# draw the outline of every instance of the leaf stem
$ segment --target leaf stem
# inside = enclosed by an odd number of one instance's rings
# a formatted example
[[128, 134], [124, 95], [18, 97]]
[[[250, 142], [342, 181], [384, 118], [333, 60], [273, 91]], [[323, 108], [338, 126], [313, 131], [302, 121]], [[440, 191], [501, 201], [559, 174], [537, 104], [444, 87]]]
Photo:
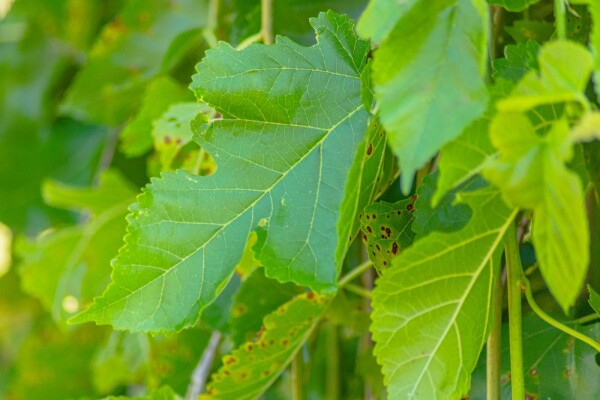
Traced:
[[262, 33], [260, 32], [245, 38], [242, 42], [237, 45], [236, 49], [238, 50], [242, 50], [254, 43], [259, 42], [262, 38]]
[[273, 0], [261, 0], [261, 33], [264, 44], [268, 45], [272, 44], [274, 40], [273, 35]]
[[294, 357], [292, 361], [291, 371], [292, 377], [292, 400], [303, 400], [302, 373], [302, 349], [300, 349]]
[[193, 371], [191, 381], [188, 387], [185, 399], [188, 400], [196, 399], [203, 390], [207, 377], [211, 367], [219, 344], [221, 339], [221, 333], [215, 330], [212, 334], [208, 344], [202, 355], [201, 359], [196, 367]]
[[543, 320], [552, 326], [589, 345], [593, 348], [598, 352], [600, 352], [600, 344], [591, 338], [560, 322], [551, 317], [547, 314], [538, 306], [533, 297], [529, 281], [525, 277], [524, 281], [526, 298], [532, 310]]
[[486, 362], [487, 386], [487, 400], [499, 400], [501, 391], [500, 379], [501, 361], [501, 342], [502, 320], [502, 315], [503, 285], [501, 276], [497, 276], [493, 293], [492, 304], [493, 315], [491, 332], [487, 342]]
[[511, 370], [511, 377], [512, 399], [525, 399], [523, 360], [522, 325], [522, 314], [521, 310], [523, 273], [517, 240], [515, 224], [511, 224], [506, 235], [505, 254], [507, 266], [507, 282], [509, 325], [510, 360]]
[[365, 271], [372, 267], [373, 265], [371, 261], [367, 261], [355, 267], [352, 271], [351, 271], [339, 280], [338, 285], [339, 287], [343, 287], [353, 280], [358, 277]]
[[554, 0], [555, 22], [557, 35], [560, 40], [565, 40], [567, 35], [566, 34], [566, 9], [564, 0]]
[[334, 324], [328, 323], [325, 331], [327, 343], [327, 371], [328, 373], [326, 387], [326, 394], [325, 398], [329, 400], [338, 400], [339, 396], [340, 362], [339, 346], [337, 328]]
[[220, 0], [210, 0], [208, 5], [206, 25], [205, 29], [203, 31], [203, 35], [208, 44], [212, 48], [216, 48], [218, 43], [216, 32], [218, 25], [218, 18], [220, 6]]
[[367, 299], [371, 298], [371, 292], [361, 286], [350, 283], [346, 283], [344, 287], [347, 291], [351, 292]]

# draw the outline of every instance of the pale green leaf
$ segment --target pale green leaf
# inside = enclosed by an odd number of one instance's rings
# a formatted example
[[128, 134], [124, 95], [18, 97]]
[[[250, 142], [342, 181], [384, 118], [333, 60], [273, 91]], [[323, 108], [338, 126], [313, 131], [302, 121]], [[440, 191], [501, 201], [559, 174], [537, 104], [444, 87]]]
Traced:
[[540, 0], [488, 0], [488, 4], [496, 6], [501, 6], [507, 10], [513, 12], [519, 12], [524, 10], [530, 6], [538, 2]]
[[257, 340], [245, 343], [223, 358], [223, 365], [208, 384], [206, 394], [201, 395], [198, 399], [205, 400], [214, 399], [225, 400], [229, 399], [233, 400], [256, 399], [274, 382], [291, 361], [300, 348], [308, 338], [319, 321], [329, 302], [327, 297], [312, 293], [306, 293], [298, 296], [280, 307], [264, 319], [264, 329], [260, 331]]
[[[370, 11], [361, 22], [361, 31], [381, 44], [374, 54], [373, 79], [381, 121], [388, 132], [390, 145], [399, 158], [402, 171], [402, 188], [405, 193], [410, 190], [414, 172], [423, 165], [445, 144], [460, 135], [465, 128], [485, 111], [488, 97], [484, 81], [486, 70], [486, 54], [488, 31], [488, 8], [484, 0], [416, 0], [403, 3], [400, 7], [393, 1], [372, 3]], [[376, 6], [383, 9], [385, 4], [390, 11], [375, 15]]]
[[455, 399], [467, 393], [471, 374], [487, 336], [491, 314], [492, 291], [498, 268], [502, 239], [516, 213], [504, 204], [498, 191], [490, 187], [475, 192], [463, 193], [459, 197], [472, 208], [473, 217], [462, 230], [451, 233], [434, 232], [417, 242], [393, 262], [392, 267], [385, 272], [373, 292], [373, 308], [371, 332], [376, 343], [374, 352], [383, 370], [389, 398]]
[[11, 265], [12, 261], [12, 231], [5, 225], [0, 222], [0, 278], [7, 273]]
[[579, 122], [573, 129], [571, 133], [571, 137], [574, 142], [587, 142], [595, 140], [600, 138], [600, 112], [589, 112], [584, 115]]
[[[303, 47], [281, 37], [273, 46], [253, 45], [239, 52], [225, 43], [210, 51], [198, 67], [191, 87], [200, 99], [224, 116], [208, 125], [201, 118], [193, 123], [198, 143], [215, 158], [218, 168], [212, 176], [200, 177], [181, 172], [163, 174], [161, 179], [153, 179], [132, 209], [126, 243], [114, 263], [113, 283], [89, 309], [73, 320], [79, 322], [92, 320], [118, 328], [145, 331], [172, 330], [195, 324], [201, 311], [222, 291], [242, 256], [249, 234], [255, 230], [259, 238], [254, 249], [268, 276], [283, 281], [291, 281], [322, 291], [334, 291], [344, 253], [354, 229], [358, 230], [358, 212], [369, 202], [376, 188], [378, 169], [384, 164], [385, 138], [380, 129], [368, 130], [369, 116], [362, 99], [361, 78], [369, 45], [355, 37], [350, 19], [330, 12], [312, 20], [319, 42], [313, 47]], [[370, 144], [373, 135], [381, 144]]]
[[389, 203], [383, 201], [371, 204], [365, 207], [360, 219], [361, 223], [362, 238], [365, 243], [367, 253], [369, 258], [380, 273], [391, 264], [391, 260], [400, 254], [403, 250], [411, 245], [414, 238], [414, 234], [411, 228], [414, 218], [414, 207], [416, 196], [393, 203]]
[[592, 287], [588, 285], [589, 295], [590, 293], [589, 302], [590, 304], [595, 311], [600, 315], [600, 296]]
[[204, 105], [200, 105], [194, 102], [187, 103], [177, 103], [173, 104], [157, 119], [153, 123], [152, 136], [155, 150], [158, 152], [162, 171], [166, 171], [172, 169], [172, 165], [175, 158], [182, 149], [185, 146], [192, 141], [191, 121], [200, 113], [209, 117], [213, 116], [210, 108]]
[[566, 168], [565, 163], [572, 158], [572, 146], [570, 141], [568, 123], [563, 119], [554, 123], [550, 131], [544, 136], [537, 134], [532, 124], [527, 117], [518, 113], [498, 114], [491, 124], [490, 133], [493, 144], [499, 150], [500, 156], [496, 161], [491, 162], [484, 172], [486, 178], [502, 189], [505, 200], [513, 206], [534, 211], [532, 230], [533, 240], [542, 274], [551, 292], [565, 312], [573, 305], [582, 287], [587, 271], [589, 256], [589, 234], [585, 208], [583, 187], [577, 175]]
[[449, 191], [459, 186], [481, 172], [486, 161], [496, 152], [490, 141], [488, 133], [489, 122], [489, 118], [479, 118], [473, 123], [458, 137], [443, 147], [440, 153], [438, 164], [440, 172], [436, 191], [432, 198], [432, 205], [435, 206], [439, 204]]
[[529, 71], [517, 85], [510, 96], [498, 102], [497, 106], [500, 111], [525, 111], [540, 105], [567, 102], [579, 102], [587, 105], [587, 100], [582, 93], [586, 86], [593, 66], [593, 57], [584, 46], [573, 42], [565, 41], [553, 41], [544, 45], [539, 53], [538, 60], [540, 71]]
[[170, 105], [188, 100], [192, 100], [193, 98], [190, 92], [184, 87], [168, 76], [162, 76], [155, 79], [147, 86], [140, 109], [136, 116], [127, 124], [121, 133], [120, 138], [120, 150], [129, 157], [139, 156], [152, 149], [153, 141], [151, 133], [153, 129], [153, 121], [157, 120], [163, 113], [167, 111]]
[[19, 252], [22, 259], [20, 270], [23, 289], [28, 293], [40, 299], [57, 321], [66, 319], [79, 310], [80, 304], [91, 301], [93, 297], [99, 295], [109, 281], [110, 271], [110, 262], [121, 246], [126, 224], [125, 219], [127, 208], [135, 199], [135, 192], [119, 174], [113, 171], [107, 171], [102, 176], [98, 188], [76, 188], [53, 182], [47, 182], [44, 188], [45, 197], [53, 205], [68, 208], [92, 211], [92, 216], [89, 221], [79, 225], [42, 233], [34, 243], [23, 244]]

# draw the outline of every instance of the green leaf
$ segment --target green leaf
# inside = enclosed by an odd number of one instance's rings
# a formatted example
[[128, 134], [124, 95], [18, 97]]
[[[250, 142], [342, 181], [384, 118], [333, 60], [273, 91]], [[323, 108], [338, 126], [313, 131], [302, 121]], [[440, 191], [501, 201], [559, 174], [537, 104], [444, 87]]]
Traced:
[[[74, 322], [94, 321], [136, 331], [158, 331], [178, 329], [195, 323], [201, 311], [221, 292], [242, 256], [249, 233], [256, 231], [259, 239], [254, 249], [268, 276], [283, 281], [291, 281], [322, 291], [333, 291], [351, 231], [348, 225], [359, 227], [351, 218], [371, 200], [379, 167], [383, 164], [384, 146], [383, 136], [377, 152], [367, 144], [372, 134], [382, 135], [379, 129], [367, 132], [369, 116], [361, 97], [361, 77], [369, 45], [355, 37], [350, 19], [329, 12], [311, 21], [318, 35], [318, 45], [303, 47], [281, 37], [274, 46], [253, 45], [239, 52], [224, 43], [210, 52], [198, 66], [192, 87], [199, 98], [222, 114], [223, 118], [203, 126], [203, 117], [193, 123], [198, 143], [212, 155], [218, 164], [217, 173], [207, 177], [200, 177], [181, 172], [163, 174], [161, 179], [153, 179], [132, 209], [126, 243], [114, 263], [113, 282], [89, 309], [75, 318]], [[335, 230], [350, 233], [343, 236], [334, 235]]]
[[533, 40], [539, 43], [547, 42], [551, 37], [555, 30], [553, 23], [548, 21], [532, 19], [521, 19], [516, 21], [510, 26], [506, 26], [505, 30], [515, 42], [524, 42], [528, 40]]
[[502, 78], [512, 81], [517, 82], [529, 71], [538, 69], [537, 56], [541, 48], [538, 42], [530, 40], [526, 42], [522, 42], [512, 45], [507, 45], [504, 50], [505, 58], [499, 58], [494, 60], [493, 65], [494, 69], [493, 76], [495, 79]]
[[533, 241], [542, 274], [551, 292], [565, 312], [573, 305], [582, 287], [587, 271], [589, 256], [589, 234], [585, 208], [583, 187], [577, 175], [566, 168], [565, 163], [572, 158], [572, 146], [570, 141], [568, 123], [563, 119], [554, 123], [550, 131], [543, 137], [537, 134], [532, 124], [527, 117], [518, 113], [499, 114], [493, 121], [490, 130], [490, 135], [493, 143], [500, 153], [500, 157], [489, 165], [484, 172], [487, 179], [502, 189], [505, 200], [513, 206], [534, 211], [532, 230]]
[[180, 332], [167, 335], [156, 335], [148, 336], [150, 343], [150, 362], [148, 363], [147, 384], [148, 390], [155, 390], [162, 386], [167, 385], [173, 388], [173, 390], [179, 393], [185, 393], [189, 385], [192, 374], [208, 345], [212, 332], [195, 327]]
[[489, 5], [502, 6], [507, 10], [513, 12], [519, 12], [524, 10], [530, 6], [537, 3], [540, 0], [488, 0]]
[[312, 293], [306, 293], [298, 296], [264, 318], [264, 329], [260, 332], [257, 340], [247, 342], [223, 358], [223, 365], [208, 384], [206, 394], [199, 396], [203, 400], [216, 399], [225, 400], [230, 399], [234, 400], [253, 399], [258, 398], [277, 378], [286, 367], [312, 332], [329, 303], [328, 297]]
[[21, 346], [16, 364], [15, 374], [10, 385], [8, 398], [57, 400], [86, 398], [88, 396], [94, 396], [94, 391], [90, 363], [98, 344], [105, 337], [105, 331], [92, 326], [78, 327], [75, 331], [67, 332], [58, 329], [52, 322], [45, 319], [37, 319], [34, 330], [29, 333]]
[[383, 202], [383, 201], [371, 204], [366, 207], [361, 216], [361, 229], [368, 256], [379, 273], [391, 265], [391, 260], [400, 254], [403, 250], [411, 245], [415, 236], [411, 228], [414, 217], [414, 205], [417, 195], [413, 197], [393, 203]]
[[416, 209], [414, 222], [412, 228], [416, 235], [416, 240], [420, 240], [421, 238], [434, 231], [449, 232], [460, 230], [467, 224], [471, 217], [471, 211], [467, 205], [463, 204], [455, 204], [456, 194], [461, 191], [472, 191], [483, 187], [487, 184], [483, 179], [476, 177], [464, 183], [445, 195], [436, 206], [432, 206], [432, 198], [436, 192], [436, 188], [438, 180], [438, 172], [426, 175], [417, 191], [418, 197], [415, 204]]
[[12, 231], [5, 225], [0, 222], [0, 278], [7, 273], [11, 266], [12, 262], [12, 246], [13, 238]]
[[[361, 33], [381, 43], [374, 54], [373, 77], [381, 121], [388, 132], [390, 145], [399, 158], [402, 171], [402, 187], [405, 194], [410, 190], [414, 172], [423, 165], [445, 144], [460, 135], [465, 128], [485, 111], [488, 97], [484, 81], [486, 70], [486, 54], [488, 31], [488, 8], [484, 0], [438, 0], [433, 2], [428, 0], [412, 0], [399, 6], [396, 1], [388, 0], [373, 3], [360, 21]], [[387, 11], [375, 13], [377, 9]]]
[[19, 255], [22, 259], [20, 270], [23, 289], [40, 300], [57, 321], [65, 320], [79, 310], [79, 305], [91, 301], [93, 297], [99, 295], [108, 282], [110, 274], [110, 262], [121, 246], [126, 224], [124, 219], [126, 215], [128, 205], [134, 201], [135, 192], [119, 174], [113, 171], [107, 171], [102, 175], [98, 188], [76, 188], [53, 182], [47, 182], [44, 187], [45, 197], [49, 203], [59, 207], [91, 211], [93, 215], [89, 221], [79, 225], [43, 233], [33, 243], [23, 244]]
[[[537, 399], [595, 399], [600, 391], [600, 367], [595, 360], [596, 353], [594, 349], [563, 332], [549, 326], [533, 314], [528, 314], [523, 321], [523, 347], [528, 351], [524, 351], [525, 389], [527, 394]], [[510, 361], [507, 328], [503, 332], [502, 372], [503, 380], [502, 391], [508, 394], [510, 387]], [[571, 326], [576, 330], [596, 340], [600, 339], [600, 324], [596, 323], [588, 326]]]
[[61, 107], [62, 112], [81, 120], [112, 125], [116, 125], [125, 121], [138, 106], [145, 87], [151, 79], [166, 71], [161, 71], [161, 61], [168, 51], [171, 43], [182, 33], [205, 25], [207, 1], [197, 0], [161, 0], [150, 3], [144, 0], [127, 1], [117, 17], [104, 28], [88, 59], [69, 87]]
[[152, 136], [154, 143], [154, 147], [159, 155], [162, 172], [172, 169], [172, 165], [176, 157], [185, 146], [192, 141], [191, 121], [200, 113], [210, 118], [214, 117], [214, 113], [209, 107], [192, 102], [188, 103], [179, 103], [171, 105], [166, 112], [153, 122]]
[[440, 171], [439, 177], [437, 183], [437, 189], [431, 200], [433, 206], [436, 206], [444, 199], [448, 192], [464, 183], [481, 172], [485, 163], [496, 151], [492, 145], [488, 133], [488, 129], [490, 121], [488, 117], [484, 117], [477, 120], [473, 123], [457, 138], [452, 141], [442, 148], [438, 163], [438, 167]]
[[596, 312], [600, 315], [600, 296], [592, 287], [588, 285], [589, 295], [590, 293], [589, 302], [589, 303]]
[[538, 60], [540, 72], [530, 70], [517, 85], [510, 96], [498, 102], [497, 106], [500, 111], [525, 111], [544, 104], [567, 102], [579, 102], [587, 106], [588, 101], [582, 93], [586, 86], [593, 66], [593, 58], [587, 49], [582, 45], [567, 41], [553, 41], [544, 45], [539, 53]]
[[417, 242], [400, 256], [378, 281], [373, 293], [373, 308], [371, 332], [376, 343], [374, 353], [383, 370], [389, 398], [404, 398], [443, 399], [458, 398], [467, 393], [471, 374], [487, 336], [491, 314], [490, 307], [494, 282], [498, 272], [500, 249], [503, 237], [516, 213], [504, 204], [498, 191], [489, 187], [476, 192], [462, 193], [459, 198], [472, 208], [473, 218], [461, 231], [450, 233], [434, 232]]
[[162, 114], [167, 111], [170, 105], [192, 99], [191, 93], [178, 83], [168, 76], [162, 76], [153, 80], [148, 86], [144, 95], [140, 109], [136, 116], [127, 124], [121, 133], [120, 138], [120, 149], [126, 156], [130, 157], [139, 156], [152, 149], [153, 142], [151, 133], [153, 128], [153, 122], [161, 117]]
[[236, 295], [233, 303], [230, 321], [233, 341], [237, 346], [253, 338], [257, 334], [261, 327], [263, 318], [267, 315], [299, 293], [301, 288], [289, 283], [283, 284], [266, 277], [262, 268], [258, 268], [243, 282], [239, 291]]
[[92, 368], [93, 372], [92, 377], [96, 390], [101, 393], [109, 393], [116, 389], [119, 385], [141, 383], [145, 366], [149, 358], [149, 343], [146, 337], [141, 334], [131, 334], [113, 331], [97, 351], [92, 362]]

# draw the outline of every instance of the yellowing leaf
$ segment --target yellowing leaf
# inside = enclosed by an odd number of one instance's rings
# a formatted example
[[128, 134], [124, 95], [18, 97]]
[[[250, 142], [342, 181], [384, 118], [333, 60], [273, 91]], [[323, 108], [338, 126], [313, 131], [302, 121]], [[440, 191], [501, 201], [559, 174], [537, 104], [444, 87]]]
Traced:
[[245, 343], [223, 358], [223, 365], [213, 377], [207, 388], [207, 392], [199, 397], [200, 400], [218, 399], [223, 400], [233, 400], [256, 399], [274, 382], [291, 361], [294, 356], [307, 339], [319, 321], [329, 302], [329, 298], [313, 293], [306, 293], [298, 296], [280, 307], [264, 319], [264, 326], [256, 340]]

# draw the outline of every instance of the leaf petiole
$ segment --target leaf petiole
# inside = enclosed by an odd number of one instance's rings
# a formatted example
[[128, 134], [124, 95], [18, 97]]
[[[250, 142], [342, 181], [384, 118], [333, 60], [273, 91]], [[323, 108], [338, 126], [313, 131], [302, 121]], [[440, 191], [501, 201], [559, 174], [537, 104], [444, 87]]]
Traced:
[[591, 338], [560, 322], [551, 317], [540, 308], [535, 301], [532, 294], [530, 284], [527, 278], [523, 278], [523, 282], [525, 287], [525, 295], [529, 305], [535, 313], [543, 320], [552, 326], [585, 343], [593, 347], [596, 351], [600, 352], [600, 343]]

